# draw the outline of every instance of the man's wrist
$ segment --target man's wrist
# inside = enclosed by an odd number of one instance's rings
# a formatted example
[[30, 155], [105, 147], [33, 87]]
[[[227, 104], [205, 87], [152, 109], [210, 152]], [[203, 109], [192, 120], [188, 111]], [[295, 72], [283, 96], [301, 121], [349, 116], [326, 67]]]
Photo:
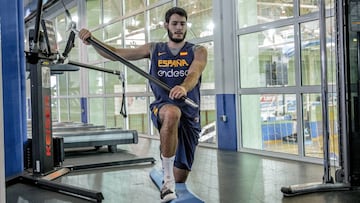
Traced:
[[179, 85], [179, 87], [183, 89], [183, 91], [187, 93], [188, 92], [187, 88], [183, 85]]

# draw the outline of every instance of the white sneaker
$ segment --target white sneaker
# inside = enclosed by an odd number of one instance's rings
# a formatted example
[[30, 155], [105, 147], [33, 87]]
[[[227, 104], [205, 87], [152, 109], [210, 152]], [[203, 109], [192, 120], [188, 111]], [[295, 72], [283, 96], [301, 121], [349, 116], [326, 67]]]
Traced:
[[177, 198], [175, 191], [175, 182], [173, 181], [168, 181], [164, 183], [160, 192], [160, 196], [161, 200], [162, 203], [168, 202]]

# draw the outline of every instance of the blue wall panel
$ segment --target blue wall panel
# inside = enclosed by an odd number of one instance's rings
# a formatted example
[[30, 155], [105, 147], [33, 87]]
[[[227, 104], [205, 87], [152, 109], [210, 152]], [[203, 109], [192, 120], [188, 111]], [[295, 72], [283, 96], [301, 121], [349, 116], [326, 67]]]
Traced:
[[[218, 148], [222, 150], [226, 150], [237, 151], [237, 130], [236, 123], [237, 125], [236, 116], [236, 104], [235, 95], [233, 94], [218, 94], [217, 96], [216, 94], [217, 126], [218, 144]], [[222, 120], [223, 116], [226, 116], [226, 120]]]
[[81, 99], [80, 97], [81, 109], [81, 122], [84, 123], [88, 123], [88, 117], [87, 102], [87, 98], [83, 97]]
[[23, 172], [23, 143], [27, 140], [26, 125], [26, 93], [24, 55], [24, 28], [23, 5], [23, 1], [15, 0], [16, 1], [0, 0], [1, 5], [0, 10], [0, 14], [2, 21], [1, 25], [2, 53], [3, 96], [4, 132], [5, 154], [5, 176], [8, 177]]

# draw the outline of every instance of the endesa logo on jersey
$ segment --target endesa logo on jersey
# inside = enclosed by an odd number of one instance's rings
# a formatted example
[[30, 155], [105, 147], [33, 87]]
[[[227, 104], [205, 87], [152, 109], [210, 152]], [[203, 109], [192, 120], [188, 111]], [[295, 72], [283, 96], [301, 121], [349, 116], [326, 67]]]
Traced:
[[188, 75], [188, 70], [176, 70], [172, 69], [167, 71], [165, 70], [158, 70], [157, 74], [158, 74], [159, 77], [174, 78], [180, 77], [184, 77]]

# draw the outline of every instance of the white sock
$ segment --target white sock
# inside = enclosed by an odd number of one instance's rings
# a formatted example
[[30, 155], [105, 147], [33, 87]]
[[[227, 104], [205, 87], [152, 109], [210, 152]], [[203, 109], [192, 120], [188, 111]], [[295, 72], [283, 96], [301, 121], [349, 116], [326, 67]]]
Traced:
[[164, 175], [164, 183], [166, 182], [173, 181], [175, 183], [173, 168], [174, 164], [175, 156], [169, 157], [165, 157], [162, 155], [161, 154], [162, 160], [162, 164]]

